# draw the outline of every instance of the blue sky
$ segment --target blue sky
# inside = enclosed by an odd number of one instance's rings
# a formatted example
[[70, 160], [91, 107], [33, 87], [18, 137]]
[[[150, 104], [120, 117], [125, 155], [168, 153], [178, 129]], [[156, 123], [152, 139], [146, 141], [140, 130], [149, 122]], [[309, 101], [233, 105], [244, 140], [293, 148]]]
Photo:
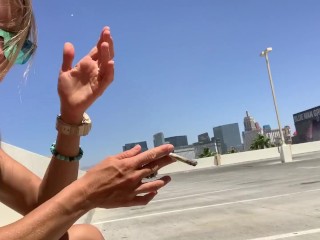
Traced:
[[190, 144], [197, 141], [198, 134], [206, 132], [212, 137], [215, 126], [237, 122], [242, 132], [245, 110], [249, 112], [261, 125], [270, 124], [272, 128], [278, 127], [264, 58], [259, 57], [260, 52], [267, 47], [274, 48], [269, 56], [282, 127], [289, 124], [294, 132], [293, 114], [319, 105], [320, 51], [320, 1], [316, 0], [176, 0], [152, 1], [148, 0], [122, 1], [95, 0], [91, 1], [68, 0], [45, 1], [33, 0], [38, 26], [39, 46], [27, 79], [22, 78], [25, 67], [17, 66], [0, 85], [1, 107], [2, 111], [0, 125], [2, 139], [6, 142], [46, 156], [50, 155], [49, 147], [56, 137], [55, 124], [56, 115], [59, 111], [59, 101], [56, 89], [58, 72], [60, 67], [64, 42], [69, 41], [75, 45], [76, 53], [75, 64], [95, 44], [103, 26], [110, 25], [115, 44], [115, 80], [102, 97], [88, 110], [93, 122], [93, 128], [89, 135], [81, 140], [85, 155], [81, 162], [82, 167], [94, 164], [108, 156], [121, 152], [123, 144], [147, 140], [149, 148], [153, 147], [152, 138], [155, 133], [162, 131], [166, 137], [181, 135], [187, 135]]

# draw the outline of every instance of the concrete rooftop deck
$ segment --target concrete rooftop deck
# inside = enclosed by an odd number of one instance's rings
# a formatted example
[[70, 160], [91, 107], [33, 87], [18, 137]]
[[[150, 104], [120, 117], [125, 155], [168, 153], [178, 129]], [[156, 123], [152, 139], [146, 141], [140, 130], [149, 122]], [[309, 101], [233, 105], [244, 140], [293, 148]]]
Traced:
[[136, 240], [140, 239], [157, 240], [193, 240], [197, 239], [206, 240], [246, 240], [296, 239], [294, 240], [320, 239], [320, 152], [313, 153], [297, 155], [292, 163], [281, 164], [278, 159], [202, 169], [194, 171], [176, 173], [170, 174], [173, 180], [166, 188], [159, 192], [157, 198], [145, 207], [137, 207], [107, 210], [97, 209], [91, 222], [100, 228], [106, 239], [129, 239]]

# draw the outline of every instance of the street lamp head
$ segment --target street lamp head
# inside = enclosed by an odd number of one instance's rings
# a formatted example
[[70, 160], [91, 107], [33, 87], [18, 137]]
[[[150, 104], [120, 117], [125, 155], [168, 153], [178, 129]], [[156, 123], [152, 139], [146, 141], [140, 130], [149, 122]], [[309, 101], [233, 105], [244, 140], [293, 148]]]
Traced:
[[269, 47], [265, 49], [265, 50], [260, 53], [261, 58], [262, 57], [265, 57], [267, 53], [271, 52], [272, 51], [272, 47]]

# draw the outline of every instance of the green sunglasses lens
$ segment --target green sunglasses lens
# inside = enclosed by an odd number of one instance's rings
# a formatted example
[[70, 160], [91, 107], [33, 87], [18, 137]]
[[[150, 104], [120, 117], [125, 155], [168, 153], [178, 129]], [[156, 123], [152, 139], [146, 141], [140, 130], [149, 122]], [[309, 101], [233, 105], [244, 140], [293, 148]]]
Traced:
[[30, 58], [32, 54], [33, 43], [29, 40], [26, 40], [24, 44], [19, 53], [15, 62], [17, 64], [25, 64]]
[[[34, 45], [30, 40], [26, 40], [21, 49], [15, 61], [15, 64], [25, 64], [30, 58], [32, 56]], [[8, 60], [14, 54], [16, 50], [16, 46], [10, 46], [4, 50], [4, 55]], [[4, 41], [4, 45], [5, 45], [9, 42], [12, 37], [12, 34], [3, 30], [0, 29], [0, 37], [3, 37]]]

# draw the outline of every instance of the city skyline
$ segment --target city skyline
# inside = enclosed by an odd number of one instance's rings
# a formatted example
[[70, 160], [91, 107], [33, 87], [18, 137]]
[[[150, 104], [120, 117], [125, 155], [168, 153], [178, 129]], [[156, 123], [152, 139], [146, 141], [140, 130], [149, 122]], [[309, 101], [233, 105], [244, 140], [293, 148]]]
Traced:
[[[162, 144], [167, 143], [169, 138], [186, 137], [187, 144], [182, 144], [186, 146], [195, 144], [199, 142], [199, 137], [201, 136], [205, 136], [205, 138], [210, 140], [210, 142], [213, 138], [217, 138], [217, 137], [214, 133], [215, 129], [219, 128], [223, 128], [236, 124], [238, 130], [235, 132], [239, 132], [240, 144], [244, 144], [243, 134], [242, 136], [240, 133], [239, 123], [225, 123], [225, 124], [218, 126], [213, 127], [212, 130], [212, 136], [211, 138], [209, 132], [200, 133], [197, 135], [198, 139], [198, 141], [192, 142], [193, 143], [188, 143], [188, 136], [186, 135], [169, 136], [169, 137], [164, 134], [164, 132], [160, 132], [153, 134], [153, 145], [150, 147], [150, 142], [148, 146], [148, 141], [144, 139], [140, 139], [140, 141], [135, 142], [131, 141], [130, 143], [125, 143], [133, 147], [132, 143], [137, 144], [140, 142], [146, 142], [148, 149], [150, 149], [152, 147], [156, 147]], [[257, 123], [259, 125], [258, 121], [256, 122], [252, 116], [246, 111], [246, 116], [244, 117], [243, 128], [247, 131], [257, 130], [256, 127]], [[226, 153], [230, 147], [240, 148], [239, 144], [228, 144], [228, 146], [222, 152]], [[220, 142], [224, 138], [219, 135]], [[270, 131], [272, 129], [270, 125], [263, 125], [270, 127]], [[123, 150], [127, 150], [127, 149], [123, 147]], [[164, 139], [160, 142], [159, 139]], [[263, 131], [261, 128], [259, 130]], [[284, 126], [287, 127], [287, 125]]]
[[[272, 144], [278, 144], [280, 135], [279, 130], [277, 127], [273, 129], [269, 124], [265, 125], [261, 129], [259, 122], [254, 120], [256, 119], [246, 111], [243, 123], [243, 130], [241, 135], [240, 132], [239, 123], [228, 123], [218, 126], [212, 127], [212, 138], [208, 132], [200, 133], [197, 136], [199, 141], [188, 143], [188, 136], [184, 135], [165, 137], [165, 133], [160, 132], [153, 134], [153, 144], [151, 147], [146, 140], [142, 140], [138, 142], [125, 143], [125, 146], [130, 146], [126, 148], [124, 146], [122, 150], [127, 150], [133, 147], [134, 145], [142, 143], [142, 146], [144, 150], [159, 146], [166, 143], [171, 143], [176, 147], [185, 146], [189, 146], [197, 144], [206, 143], [214, 141], [215, 142], [218, 138], [221, 145], [220, 147], [223, 154], [228, 152], [231, 148], [235, 149], [239, 151], [249, 151], [253, 140], [257, 137], [259, 133], [264, 135], [269, 138]], [[232, 125], [236, 125], [237, 130], [235, 132], [233, 129], [233, 133], [239, 133], [240, 144], [234, 143], [228, 143], [224, 142], [223, 137], [222, 130], [223, 128], [227, 128]], [[301, 115], [306, 115], [307, 113], [306, 119], [320, 116], [320, 106], [314, 108], [303, 111], [299, 113], [293, 114], [293, 118], [298, 121], [302, 119]], [[286, 142], [291, 141], [292, 136], [293, 138], [292, 130], [289, 125], [285, 125], [282, 129], [284, 133]], [[185, 143], [179, 145], [175, 144], [178, 138], [185, 138]], [[214, 133], [216, 129], [221, 129], [217, 133], [221, 132], [218, 137]], [[174, 139], [172, 143], [169, 139]], [[313, 114], [314, 110], [317, 113]], [[247, 137], [247, 143], [245, 137]], [[227, 146], [223, 146], [224, 143]]]

